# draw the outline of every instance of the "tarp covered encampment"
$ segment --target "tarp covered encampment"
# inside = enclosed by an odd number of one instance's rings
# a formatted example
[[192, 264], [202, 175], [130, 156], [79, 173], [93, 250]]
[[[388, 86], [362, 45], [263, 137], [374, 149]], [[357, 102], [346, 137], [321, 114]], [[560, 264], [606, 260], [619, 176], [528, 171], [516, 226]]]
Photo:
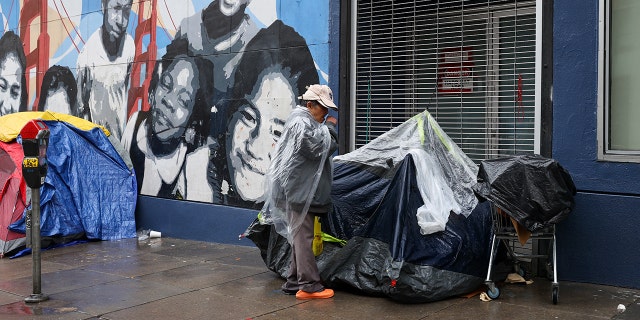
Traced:
[[[347, 241], [344, 246], [325, 241], [323, 253], [317, 257], [318, 266], [324, 283], [330, 287], [356, 291], [372, 295], [385, 296], [401, 302], [427, 302], [467, 293], [476, 289], [484, 283], [490, 251], [491, 219], [488, 203], [479, 204], [472, 190], [476, 180], [477, 167], [441, 129], [426, 110], [355, 151], [334, 158], [333, 212], [323, 219], [322, 229], [326, 234]], [[268, 268], [285, 278], [289, 272], [290, 245], [268, 225], [261, 225], [258, 218], [244, 234], [257, 245]]]
[[[1, 145], [3, 150], [11, 150], [15, 157], [13, 175], [24, 183], [21, 172], [22, 148], [16, 140], [20, 130], [31, 119], [43, 119], [50, 131], [47, 153], [48, 169], [44, 184], [40, 189], [41, 233], [43, 240], [61, 243], [74, 239], [84, 237], [89, 239], [110, 240], [135, 237], [136, 233], [134, 213], [137, 197], [136, 179], [130, 161], [116, 141], [108, 137], [108, 131], [101, 127], [79, 118], [46, 111], [48, 112], [21, 112], [0, 117], [0, 140], [5, 141]], [[24, 238], [25, 227], [23, 211], [17, 219], [15, 213], [11, 220], [10, 231], [14, 236], [20, 232]], [[0, 217], [6, 217], [10, 212], [1, 210]], [[1, 201], [11, 195], [3, 193]], [[29, 202], [31, 198], [25, 197], [25, 202]]]

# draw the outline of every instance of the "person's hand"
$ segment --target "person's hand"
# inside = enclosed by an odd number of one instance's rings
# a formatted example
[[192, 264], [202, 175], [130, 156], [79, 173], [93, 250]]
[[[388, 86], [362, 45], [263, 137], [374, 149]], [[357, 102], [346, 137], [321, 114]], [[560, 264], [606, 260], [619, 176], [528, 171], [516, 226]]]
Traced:
[[332, 123], [333, 125], [337, 125], [337, 120], [336, 118], [332, 116], [328, 116], [326, 119], [326, 122]]

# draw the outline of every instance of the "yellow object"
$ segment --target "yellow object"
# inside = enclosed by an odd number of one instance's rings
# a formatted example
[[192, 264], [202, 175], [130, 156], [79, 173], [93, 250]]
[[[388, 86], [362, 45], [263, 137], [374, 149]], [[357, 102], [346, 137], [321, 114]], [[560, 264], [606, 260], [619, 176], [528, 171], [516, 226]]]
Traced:
[[28, 168], [37, 168], [38, 166], [38, 162], [39, 162], [37, 157], [25, 157], [23, 160], [23, 167]]
[[323, 250], [323, 240], [321, 228], [320, 217], [316, 216], [314, 219], [314, 236], [312, 246], [313, 252], [315, 256], [317, 256], [321, 254]]
[[86, 131], [99, 127], [105, 134], [107, 137], [111, 134], [107, 129], [102, 126], [93, 123], [84, 119], [65, 114], [48, 111], [41, 112], [37, 111], [28, 111], [24, 112], [19, 112], [6, 115], [0, 117], [0, 141], [6, 142], [10, 142], [16, 138], [26, 123], [34, 119], [50, 120], [67, 122], [81, 130]]

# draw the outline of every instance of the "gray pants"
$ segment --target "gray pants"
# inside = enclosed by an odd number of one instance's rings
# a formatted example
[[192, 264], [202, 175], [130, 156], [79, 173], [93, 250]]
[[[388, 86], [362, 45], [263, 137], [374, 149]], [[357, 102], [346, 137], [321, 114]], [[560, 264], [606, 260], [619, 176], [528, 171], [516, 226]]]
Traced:
[[314, 254], [313, 255], [312, 244], [314, 236], [314, 214], [307, 213], [297, 232], [293, 237], [290, 271], [289, 275], [285, 284], [283, 284], [282, 289], [287, 290], [301, 290], [307, 292], [318, 292], [324, 290], [324, 286], [322, 285]]

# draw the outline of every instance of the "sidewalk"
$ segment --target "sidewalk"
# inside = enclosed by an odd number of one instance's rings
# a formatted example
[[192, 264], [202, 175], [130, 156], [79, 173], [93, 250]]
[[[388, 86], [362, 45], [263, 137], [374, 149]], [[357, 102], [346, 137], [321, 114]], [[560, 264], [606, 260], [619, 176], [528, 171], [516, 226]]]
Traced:
[[[420, 304], [400, 304], [385, 298], [371, 297], [340, 291], [332, 299], [303, 301], [281, 293], [279, 289], [283, 280], [265, 267], [256, 248], [168, 238], [157, 238], [139, 242], [135, 239], [86, 243], [42, 252], [42, 292], [50, 297], [48, 301], [27, 305], [23, 299], [32, 293], [32, 256], [13, 259], [0, 259], [0, 319], [247, 319], [408, 319], [613, 319], [640, 319], [640, 290], [560, 281], [558, 305], [551, 303], [551, 283], [545, 279], [535, 279], [532, 285], [502, 285], [500, 298], [489, 302], [482, 302], [477, 295], [470, 298], [456, 297], [442, 301]], [[620, 313], [616, 310], [619, 304], [626, 305], [626, 312]]]

